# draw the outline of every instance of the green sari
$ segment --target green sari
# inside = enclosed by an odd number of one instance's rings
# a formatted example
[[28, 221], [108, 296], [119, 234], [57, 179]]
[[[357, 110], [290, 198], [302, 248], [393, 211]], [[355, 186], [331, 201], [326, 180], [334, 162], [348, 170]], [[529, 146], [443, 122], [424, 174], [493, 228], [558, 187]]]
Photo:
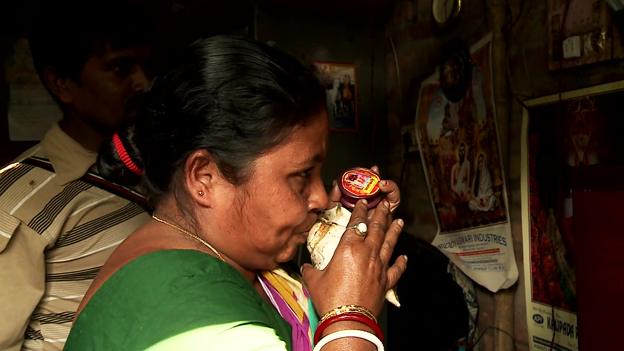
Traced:
[[213, 257], [194, 250], [166, 250], [155, 252], [139, 257], [123, 267], [106, 281], [93, 296], [74, 324], [64, 350], [178, 350], [191, 349], [214, 350], [291, 350], [291, 328], [280, 316], [273, 306], [264, 301], [249, 282], [235, 269]]

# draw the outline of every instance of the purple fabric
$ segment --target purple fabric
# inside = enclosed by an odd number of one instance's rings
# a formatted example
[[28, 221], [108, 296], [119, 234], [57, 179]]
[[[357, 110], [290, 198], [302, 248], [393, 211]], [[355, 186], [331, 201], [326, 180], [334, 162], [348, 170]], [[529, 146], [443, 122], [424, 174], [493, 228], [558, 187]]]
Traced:
[[300, 323], [297, 317], [281, 296], [268, 281], [260, 277], [270, 293], [277, 306], [275, 306], [283, 319], [289, 323], [292, 329], [292, 339], [293, 351], [312, 351], [312, 347], [308, 332], [310, 325], [307, 316], [304, 316], [303, 323]]

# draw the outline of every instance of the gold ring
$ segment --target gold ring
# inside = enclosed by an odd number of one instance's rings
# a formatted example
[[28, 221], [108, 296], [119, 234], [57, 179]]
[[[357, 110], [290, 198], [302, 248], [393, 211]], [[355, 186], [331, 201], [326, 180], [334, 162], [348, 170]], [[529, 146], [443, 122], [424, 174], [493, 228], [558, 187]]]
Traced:
[[366, 223], [362, 222], [358, 223], [348, 227], [346, 228], [348, 229], [352, 229], [360, 236], [365, 237], [367, 233], [367, 227]]

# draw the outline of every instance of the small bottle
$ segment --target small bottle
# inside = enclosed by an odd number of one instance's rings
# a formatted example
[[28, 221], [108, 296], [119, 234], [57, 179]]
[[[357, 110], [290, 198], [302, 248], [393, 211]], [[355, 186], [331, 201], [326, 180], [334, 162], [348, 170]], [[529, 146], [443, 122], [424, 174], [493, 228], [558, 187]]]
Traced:
[[350, 209], [354, 208], [358, 200], [365, 199], [368, 201], [368, 208], [374, 208], [380, 201], [382, 197], [382, 193], [379, 187], [380, 177], [376, 172], [366, 168], [356, 167], [348, 170], [343, 173], [339, 182], [339, 187], [342, 193], [341, 202], [343, 206]]

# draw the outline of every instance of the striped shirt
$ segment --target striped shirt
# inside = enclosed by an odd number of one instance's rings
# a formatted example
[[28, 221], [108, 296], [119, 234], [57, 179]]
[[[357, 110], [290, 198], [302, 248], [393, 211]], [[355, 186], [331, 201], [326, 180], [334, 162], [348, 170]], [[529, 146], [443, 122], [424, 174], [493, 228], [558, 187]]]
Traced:
[[25, 153], [22, 158], [34, 156], [50, 159], [54, 172], [25, 163], [12, 164], [0, 171], [0, 321], [0, 350], [62, 350], [78, 306], [86, 291], [101, 267], [113, 251], [126, 237], [149, 219], [147, 213], [138, 205], [81, 179], [91, 168], [97, 157], [96, 153], [85, 149], [55, 125], [45, 136], [41, 143]]

